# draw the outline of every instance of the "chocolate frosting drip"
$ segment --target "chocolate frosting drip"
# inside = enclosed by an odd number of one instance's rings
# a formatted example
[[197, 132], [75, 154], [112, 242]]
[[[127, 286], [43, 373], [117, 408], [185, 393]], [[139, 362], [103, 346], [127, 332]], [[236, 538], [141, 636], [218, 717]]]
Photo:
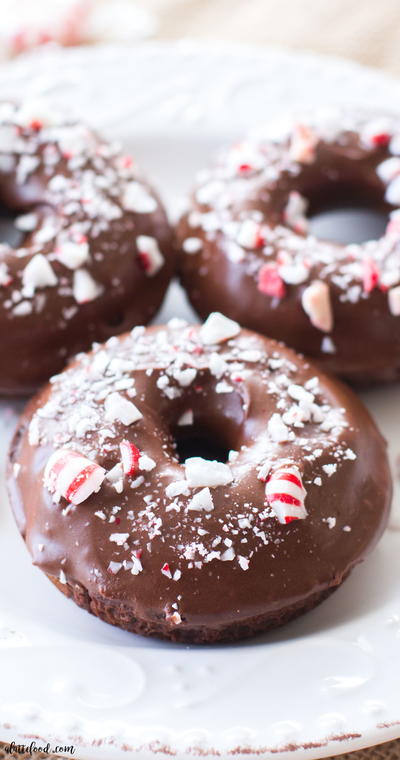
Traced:
[[[116, 611], [112, 622], [129, 628], [127, 611], [140, 623], [130, 629], [190, 640], [209, 641], [262, 615], [264, 628], [281, 621], [292, 610], [306, 609], [335, 587], [375, 544], [386, 523], [391, 495], [391, 483], [384, 441], [364, 406], [346, 387], [324, 375], [284, 346], [237, 327], [234, 337], [210, 343], [207, 330], [175, 320], [166, 327], [138, 328], [81, 356], [32, 399], [22, 417], [11, 448], [8, 484], [14, 514], [35, 564], [62, 587], [84, 588], [97, 605], [112, 604]], [[76, 506], [49, 492], [43, 481], [44, 469], [52, 453], [63, 447], [84, 455], [109, 471], [99, 491]], [[305, 489], [307, 517], [282, 525], [265, 497], [265, 480], [285, 462], [297, 466]], [[175, 437], [199, 432], [232, 451], [223, 471], [232, 477], [223, 486], [213, 464], [207, 463], [202, 485], [193, 485], [193, 473], [177, 456]], [[140, 469], [132, 476], [121, 473], [120, 442], [128, 440], [141, 450]], [[130, 424], [120, 422], [118, 411], [110, 414], [110, 394], [133, 403], [143, 416]], [[193, 500], [201, 493], [208, 507], [194, 509]]]
[[17, 250], [6, 244], [0, 245], [0, 327], [3, 355], [8, 359], [0, 364], [0, 393], [30, 393], [62, 367], [68, 357], [90, 346], [94, 340], [104, 341], [111, 335], [149, 321], [159, 307], [172, 274], [175, 259], [168, 222], [159, 198], [139, 174], [131, 157], [123, 154], [118, 146], [104, 141], [85, 125], [53, 113], [41, 102], [25, 103], [20, 106], [2, 102], [0, 106], [0, 204], [19, 216], [16, 223], [24, 239]]
[[[249, 328], [283, 341], [317, 361], [323, 368], [358, 383], [397, 379], [400, 371], [400, 216], [400, 157], [400, 126], [398, 118], [340, 113], [306, 117], [303, 124], [291, 125], [275, 139], [264, 136], [261, 130], [222, 154], [211, 169], [201, 172], [187, 210], [178, 227], [181, 279], [192, 305], [203, 318], [215, 308]], [[313, 214], [322, 208], [340, 203], [356, 205], [362, 203], [392, 214], [384, 238], [359, 245], [343, 245], [315, 239], [308, 231], [306, 213]], [[318, 306], [307, 307], [305, 292], [314, 282], [327, 284], [323, 297], [330, 315], [324, 324], [318, 323]], [[271, 271], [275, 276], [271, 284]]]

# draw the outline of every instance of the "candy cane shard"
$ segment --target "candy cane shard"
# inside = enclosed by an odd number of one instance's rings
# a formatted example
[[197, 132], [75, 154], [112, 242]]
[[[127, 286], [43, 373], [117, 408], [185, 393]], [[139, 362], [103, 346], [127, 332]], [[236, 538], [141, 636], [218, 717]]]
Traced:
[[304, 291], [302, 297], [302, 306], [309, 318], [313, 326], [324, 332], [330, 332], [333, 328], [333, 314], [329, 286], [325, 282], [318, 280], [314, 280]]
[[153, 237], [145, 235], [139, 235], [136, 240], [137, 250], [138, 248], [139, 258], [146, 275], [151, 277], [157, 274], [159, 270], [163, 267], [165, 260], [159, 248], [157, 240]]
[[318, 143], [318, 138], [315, 132], [309, 127], [303, 124], [297, 124], [294, 128], [291, 138], [289, 150], [289, 156], [291, 160], [301, 163], [310, 164], [315, 160], [316, 154], [316, 147]]
[[44, 485], [49, 492], [63, 497], [72, 504], [77, 505], [99, 490], [106, 475], [105, 469], [82, 455], [67, 449], [62, 449], [53, 453], [47, 463], [44, 473]]
[[125, 439], [120, 443], [121, 462], [122, 460], [123, 471], [125, 475], [132, 475], [136, 473], [139, 469], [139, 465], [140, 451], [134, 444]]
[[299, 469], [293, 465], [287, 465], [277, 469], [270, 474], [265, 486], [266, 502], [273, 510], [278, 520], [282, 524], [287, 524], [295, 520], [307, 518], [307, 512], [305, 506], [306, 491], [303, 485], [301, 475]]

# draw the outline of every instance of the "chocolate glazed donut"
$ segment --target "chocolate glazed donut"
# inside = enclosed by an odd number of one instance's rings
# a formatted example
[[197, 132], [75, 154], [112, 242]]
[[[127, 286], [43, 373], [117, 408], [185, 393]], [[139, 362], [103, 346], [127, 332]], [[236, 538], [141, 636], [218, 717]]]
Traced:
[[[179, 641], [202, 643], [238, 639], [283, 623], [316, 605], [338, 586], [375, 543], [386, 524], [392, 489], [384, 441], [363, 405], [346, 387], [320, 372], [283, 345], [241, 329], [236, 322], [214, 313], [200, 329], [175, 320], [165, 327], [140, 328], [80, 356], [31, 401], [21, 419], [11, 447], [8, 484], [14, 515], [34, 562], [66, 596], [105, 621], [137, 633]], [[199, 456], [199, 438], [208, 457]], [[212, 460], [218, 443], [221, 461]]]
[[[317, 361], [321, 367], [356, 383], [391, 381], [400, 376], [400, 210], [400, 121], [394, 117], [377, 118], [354, 114], [320, 115], [282, 131], [278, 139], [267, 138], [258, 133], [224, 153], [212, 169], [201, 173], [187, 212], [178, 227], [181, 279], [192, 305], [203, 318], [216, 308], [249, 328], [283, 341]], [[333, 204], [362, 204], [391, 214], [385, 235], [380, 240], [357, 244], [342, 245], [317, 239], [308, 233], [306, 211], [311, 215]]]
[[21, 238], [17, 250], [7, 244], [0, 245], [0, 330], [3, 360], [0, 365], [0, 393], [27, 394], [63, 367], [68, 356], [89, 347], [94, 340], [104, 341], [111, 335], [149, 321], [159, 307], [172, 274], [175, 258], [170, 231], [165, 212], [156, 194], [138, 174], [131, 157], [122, 154], [118, 147], [102, 140], [83, 124], [57, 116], [41, 101], [18, 106], [8, 103], [0, 103], [0, 205], [18, 218], [15, 223]]

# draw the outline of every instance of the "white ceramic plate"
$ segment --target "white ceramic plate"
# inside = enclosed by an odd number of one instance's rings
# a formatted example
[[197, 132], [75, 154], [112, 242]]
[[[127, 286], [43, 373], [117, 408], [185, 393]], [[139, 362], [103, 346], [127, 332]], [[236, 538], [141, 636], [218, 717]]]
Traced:
[[[93, 618], [63, 597], [31, 563], [9, 511], [6, 497], [2, 490], [0, 528], [0, 739], [22, 741], [33, 735], [57, 745], [74, 744], [77, 758], [123, 758], [129, 749], [141, 760], [159, 752], [161, 757], [253, 755], [308, 760], [368, 746], [400, 736], [400, 502], [398, 493], [391, 525], [376, 551], [326, 603], [280, 631], [238, 645], [200, 648], [158, 643], [123, 632]], [[259, 50], [218, 45], [204, 47], [185, 42], [178, 44], [149, 44], [132, 50], [111, 47], [37, 53], [0, 69], [0, 93], [18, 97], [26, 93], [46, 93], [121, 140], [159, 184], [170, 207], [190, 182], [193, 171], [204, 164], [216, 146], [285, 107], [345, 102], [390, 107], [400, 102], [400, 83], [349, 62], [273, 49]], [[399, 450], [400, 388], [394, 387], [368, 393], [366, 400], [389, 441], [393, 467]], [[17, 405], [3, 403], [0, 414], [2, 459], [16, 418]], [[176, 285], [172, 288], [160, 319], [190, 313]]]

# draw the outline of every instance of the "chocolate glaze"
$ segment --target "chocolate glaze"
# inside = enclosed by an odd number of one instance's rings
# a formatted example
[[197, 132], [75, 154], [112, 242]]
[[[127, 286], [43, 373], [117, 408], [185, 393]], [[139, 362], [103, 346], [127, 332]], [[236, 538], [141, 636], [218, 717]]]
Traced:
[[[25, 103], [19, 107], [3, 102], [0, 106], [0, 203], [14, 213], [25, 215], [19, 223], [25, 230], [22, 245], [16, 251], [6, 244], [0, 246], [0, 329], [3, 357], [0, 366], [0, 393], [28, 394], [62, 368], [68, 357], [90, 346], [94, 340], [106, 340], [109, 336], [150, 320], [161, 303], [174, 267], [175, 256], [166, 215], [158, 197], [138, 173], [131, 158], [123, 154], [118, 146], [105, 142], [84, 125], [53, 113], [41, 103]], [[145, 235], [156, 240], [162, 255], [159, 270], [151, 277], [143, 266], [138, 247], [138, 237]], [[25, 269], [33, 259], [39, 264], [40, 272]], [[53, 283], [43, 284], [43, 268], [47, 277], [53, 272]], [[84, 284], [78, 287], [83, 270]], [[46, 261], [35, 258], [40, 253]]]
[[[216, 308], [249, 328], [283, 341], [317, 361], [321, 367], [356, 383], [394, 380], [400, 376], [400, 291], [395, 294], [398, 306], [390, 306], [388, 293], [400, 285], [400, 238], [396, 211], [383, 239], [358, 245], [342, 245], [316, 239], [308, 233], [305, 212], [288, 213], [288, 201], [298, 192], [311, 215], [331, 205], [365, 204], [388, 213], [400, 205], [400, 185], [397, 178], [400, 167], [400, 124], [397, 118], [380, 118], [356, 114], [337, 114], [329, 118], [307, 117], [306, 129], [315, 146], [303, 155], [296, 145], [298, 125], [292, 126], [276, 140], [259, 133], [222, 154], [212, 169], [201, 173], [191, 199], [189, 209], [178, 226], [178, 236], [181, 249], [180, 276], [192, 305], [202, 318]], [[333, 328], [325, 332], [312, 324], [302, 305], [303, 292], [315, 279], [328, 284], [333, 317]], [[258, 290], [260, 268], [267, 264], [275, 265], [286, 291], [284, 297], [273, 297]], [[249, 219], [259, 224], [264, 240], [258, 245], [240, 243], [242, 225]], [[365, 281], [366, 268], [371, 262], [377, 271], [377, 279], [372, 288]], [[382, 163], [393, 158], [392, 164]]]
[[[8, 485], [13, 511], [33, 560], [63, 592], [97, 616], [129, 630], [183, 641], [204, 642], [237, 638], [278, 625], [315, 605], [337, 586], [374, 545], [386, 523], [391, 496], [391, 483], [385, 443], [366, 409], [350, 390], [318, 370], [285, 346], [239, 328], [234, 339], [205, 346], [202, 330], [175, 320], [166, 327], [138, 328], [82, 355], [32, 399], [23, 414], [10, 450]], [[52, 451], [67, 447], [88, 457], [109, 470], [121, 461], [119, 443], [126, 438], [153, 460], [153, 469], [134, 476], [125, 476], [120, 494], [106, 478], [99, 491], [77, 506], [69, 506], [63, 497], [55, 501], [43, 483], [43, 471]], [[214, 509], [208, 512], [188, 510], [192, 498], [201, 488], [191, 488], [175, 498], [165, 492], [168, 485], [185, 479], [185, 467], [177, 458], [174, 439], [181, 427], [178, 422], [187, 410], [193, 410], [192, 429], [239, 453], [228, 461], [234, 479], [229, 485], [210, 487]], [[282, 526], [265, 500], [263, 477], [287, 460], [298, 466], [306, 492], [307, 517]], [[129, 426], [105, 418], [104, 399], [116, 389], [139, 408], [144, 417]], [[279, 442], [270, 417], [286, 422], [288, 440]], [[133, 551], [140, 551], [141, 572], [131, 573]], [[118, 546], [111, 534], [126, 533], [123, 546]], [[161, 572], [167, 562], [172, 579]]]

